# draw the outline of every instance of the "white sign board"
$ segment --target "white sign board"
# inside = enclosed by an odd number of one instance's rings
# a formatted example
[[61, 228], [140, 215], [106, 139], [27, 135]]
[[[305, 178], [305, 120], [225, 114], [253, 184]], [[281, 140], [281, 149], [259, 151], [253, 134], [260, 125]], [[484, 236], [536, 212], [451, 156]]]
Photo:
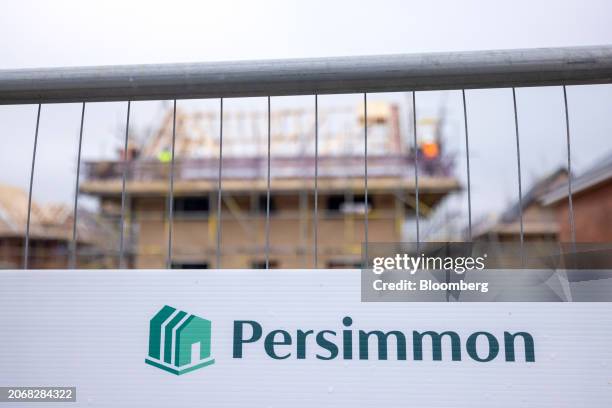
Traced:
[[53, 406], [150, 407], [397, 407], [402, 406], [455, 407], [610, 407], [612, 393], [612, 303], [361, 303], [359, 270], [189, 271], [97, 271], [0, 271], [0, 387], [76, 387], [76, 402], [56, 402]]

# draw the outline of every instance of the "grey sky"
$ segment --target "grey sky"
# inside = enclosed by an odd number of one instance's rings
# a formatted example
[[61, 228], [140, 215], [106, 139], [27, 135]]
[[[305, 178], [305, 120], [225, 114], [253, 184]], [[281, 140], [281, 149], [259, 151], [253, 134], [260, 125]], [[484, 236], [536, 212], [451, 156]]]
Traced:
[[[65, 66], [178, 62], [400, 53], [612, 44], [612, 2], [608, 1], [361, 1], [125, 1], [20, 1], [5, 1], [0, 18], [0, 69]], [[517, 194], [516, 159], [511, 91], [504, 90], [468, 91], [475, 210], [477, 215], [499, 210]], [[522, 160], [525, 184], [564, 163], [565, 152], [562, 95], [560, 88], [518, 89]], [[44, 106], [43, 110], [34, 196], [40, 201], [68, 201], [73, 192], [76, 146], [80, 108], [78, 104]], [[612, 85], [571, 87], [569, 92], [576, 170], [584, 170], [612, 149]], [[0, 136], [2, 140], [0, 182], [27, 186], [35, 115], [34, 106], [0, 106]], [[124, 120], [125, 103], [89, 104], [85, 130], [84, 157], [108, 156], [117, 143], [116, 133]], [[442, 99], [447, 101], [449, 148], [458, 154], [457, 171], [462, 178], [464, 173], [462, 117], [459, 92], [429, 92], [417, 94], [419, 110], [428, 114], [436, 111]], [[159, 115], [159, 102], [135, 104], [133, 121], [137, 127], [144, 128]], [[262, 110], [265, 106], [261, 99], [242, 103]], [[309, 99], [297, 98], [282, 103], [309, 104]], [[213, 107], [212, 101], [201, 101], [201, 107]], [[454, 206], [466, 200], [459, 196]], [[338, 100], [353, 101], [350, 97]]]

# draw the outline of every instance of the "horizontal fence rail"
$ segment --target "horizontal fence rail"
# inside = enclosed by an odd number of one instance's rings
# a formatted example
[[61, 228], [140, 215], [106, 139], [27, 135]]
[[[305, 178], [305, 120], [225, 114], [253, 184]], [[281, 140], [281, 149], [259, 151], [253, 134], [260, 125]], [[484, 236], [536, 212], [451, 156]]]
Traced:
[[173, 64], [6, 70], [0, 70], [0, 104], [13, 104], [206, 98], [352, 93], [539, 86], [612, 83], [612, 45], [583, 47], [485, 51], [325, 58]]
[[[166, 210], [163, 216], [168, 222], [167, 245], [160, 253], [166, 254], [166, 268], [173, 268], [173, 255], [182, 249], [173, 247], [173, 219], [183, 217], [180, 208], [174, 209], [175, 180], [180, 193], [181, 183], [194, 179], [209, 181], [208, 192], [217, 204], [206, 210], [207, 216], [216, 212], [215, 223], [222, 225], [222, 196], [233, 179], [265, 179], [265, 245], [257, 251], [265, 254], [265, 269], [270, 268], [271, 181], [276, 178], [297, 179], [310, 178], [299, 169], [314, 166], [313, 251], [313, 267], [318, 268], [318, 221], [330, 215], [319, 215], [318, 192], [326, 188], [323, 182], [333, 174], [340, 174], [346, 179], [363, 179], [364, 199], [363, 220], [366, 249], [368, 242], [369, 203], [368, 194], [376, 189], [376, 180], [386, 176], [400, 176], [403, 181], [410, 179], [415, 192], [414, 213], [417, 243], [421, 241], [419, 194], [436, 189], [427, 185], [429, 175], [448, 175], [450, 163], [439, 162], [433, 171], [427, 158], [418, 153], [416, 115], [418, 102], [417, 91], [432, 90], [461, 90], [465, 138], [468, 214], [468, 240], [472, 239], [472, 215], [470, 165], [469, 123], [465, 89], [512, 87], [521, 245], [524, 240], [522, 204], [523, 196], [520, 150], [519, 119], [515, 88], [533, 86], [562, 86], [565, 117], [567, 168], [569, 175], [572, 170], [570, 124], [566, 85], [597, 84], [612, 83], [612, 46], [584, 47], [332, 58], [205, 63], [9, 70], [0, 70], [0, 105], [38, 103], [29, 178], [28, 207], [23, 254], [23, 267], [47, 253], [29, 253], [37, 246], [28, 240], [37, 234], [36, 228], [30, 229], [32, 208], [32, 188], [36, 164], [39, 125], [42, 104], [82, 102], [71, 244], [60, 250], [69, 257], [70, 268], [76, 268], [77, 248], [86, 242], [77, 237], [78, 191], [87, 192], [79, 178], [82, 171], [86, 183], [117, 180], [121, 188], [113, 186], [112, 194], [121, 194], [118, 234], [120, 238], [116, 251], [121, 269], [127, 266], [125, 257], [133, 252], [133, 235], [124, 235], [131, 220], [126, 217], [130, 190], [137, 181], [156, 180], [169, 183], [160, 187], [167, 196]], [[130, 101], [173, 99], [172, 132], [170, 160], [164, 163], [130, 159], [125, 153], [120, 161], [81, 164], [82, 141], [87, 102], [106, 101], [126, 101], [124, 153], [129, 149]], [[383, 158], [368, 152], [368, 92], [412, 91], [412, 135], [415, 151], [409, 155]], [[319, 155], [319, 123], [318, 94], [363, 93], [363, 133], [354, 143], [363, 143], [363, 155], [346, 156], [341, 163], [336, 158]], [[313, 95], [316, 153], [293, 158], [271, 158], [271, 96]], [[176, 123], [176, 100], [191, 98], [219, 98], [219, 157], [183, 163], [180, 157], [175, 160]], [[223, 158], [223, 98], [267, 96], [267, 154], [254, 158]], [[572, 176], [568, 180], [569, 223], [574, 243], [575, 231], [572, 198]], [[221, 268], [221, 227], [216, 232], [215, 267]], [[371, 213], [372, 222], [386, 214]]]

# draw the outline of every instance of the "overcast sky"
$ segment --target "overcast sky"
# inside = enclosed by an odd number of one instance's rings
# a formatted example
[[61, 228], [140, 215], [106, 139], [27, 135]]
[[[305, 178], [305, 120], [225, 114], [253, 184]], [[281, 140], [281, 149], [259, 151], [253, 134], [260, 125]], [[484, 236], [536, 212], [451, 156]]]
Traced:
[[[0, 21], [0, 69], [65, 66], [178, 62], [475, 50], [612, 44], [612, 2], [603, 0], [509, 1], [226, 1], [38, 1], [4, 1]], [[498, 211], [517, 196], [516, 161], [511, 91], [505, 90], [468, 91], [474, 190], [474, 205], [477, 215]], [[522, 161], [525, 185], [565, 162], [565, 140], [561, 88], [518, 89]], [[39, 157], [36, 170], [34, 196], [39, 201], [69, 201], [74, 189], [74, 164], [80, 105], [44, 106], [41, 121]], [[579, 172], [612, 151], [612, 86], [569, 87], [570, 108], [574, 161]], [[2, 107], [0, 111], [0, 136], [2, 140], [0, 182], [27, 187], [35, 114], [34, 106]], [[117, 129], [122, 125], [125, 103], [107, 103], [88, 106], [83, 149], [85, 157], [99, 157], [117, 144]], [[435, 111], [444, 100], [448, 108], [449, 148], [458, 155], [457, 172], [463, 179], [464, 170], [460, 95], [456, 92], [417, 93], [417, 103], [424, 113]], [[134, 124], [144, 128], [159, 117], [159, 103], [142, 103], [134, 108]], [[253, 108], [263, 108], [262, 100], [254, 100]], [[310, 103], [302, 98], [299, 103]]]

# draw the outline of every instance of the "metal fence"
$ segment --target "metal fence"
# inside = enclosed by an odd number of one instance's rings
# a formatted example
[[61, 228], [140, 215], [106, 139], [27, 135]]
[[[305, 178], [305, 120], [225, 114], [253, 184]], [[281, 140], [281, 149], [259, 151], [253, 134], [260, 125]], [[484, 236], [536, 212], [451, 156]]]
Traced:
[[[363, 128], [364, 148], [361, 166], [363, 172], [366, 204], [368, 200], [368, 178], [379, 164], [375, 159], [368, 163], [368, 134], [367, 111], [368, 93], [405, 91], [412, 92], [413, 109], [417, 110], [418, 91], [435, 90], [462, 90], [467, 168], [468, 236], [472, 236], [471, 187], [470, 179], [469, 126], [465, 89], [512, 88], [515, 127], [519, 204], [522, 199], [519, 117], [516, 104], [516, 87], [544, 86], [562, 86], [564, 98], [568, 171], [571, 175], [571, 142], [566, 87], [571, 85], [612, 83], [612, 46], [401, 55], [289, 60], [278, 60], [210, 63], [11, 70], [0, 71], [0, 104], [38, 104], [31, 165], [23, 266], [28, 269], [32, 194], [42, 104], [76, 102], [82, 103], [74, 209], [74, 224], [70, 249], [70, 266], [76, 266], [78, 190], [81, 168], [81, 153], [85, 107], [88, 102], [109, 101], [127, 101], [127, 109], [124, 147], [127, 152], [131, 101], [173, 99], [172, 146], [168, 190], [167, 216], [169, 223], [166, 263], [167, 269], [172, 267], [173, 232], [172, 228], [174, 183], [184, 170], [174, 159], [176, 132], [176, 101], [180, 99], [218, 98], [220, 105], [219, 159], [215, 170], [208, 164], [196, 170], [218, 175], [217, 220], [221, 221], [222, 173], [236, 171], [236, 167], [223, 168], [223, 98], [267, 96], [267, 158], [265, 163], [254, 163], [255, 172], [264, 172], [267, 179], [265, 267], [270, 268], [270, 181], [271, 177], [270, 136], [270, 98], [274, 96], [295, 95], [312, 95], [315, 114], [315, 124], [313, 266], [317, 266], [317, 239], [319, 158], [318, 141], [318, 94], [362, 93], [365, 122]], [[125, 244], [126, 182], [129, 167], [125, 161], [122, 166], [112, 167], [113, 174], [121, 174], [122, 184], [119, 254], [120, 266], [125, 267]], [[417, 155], [414, 159], [414, 181], [416, 189], [416, 237], [419, 242], [419, 174], [421, 170]], [[570, 176], [568, 201], [572, 236], [575, 241], [572, 201], [572, 185]], [[220, 262], [221, 228], [217, 228], [217, 266]], [[365, 211], [365, 242], [368, 243], [368, 215]], [[523, 216], [520, 212], [520, 238], [523, 243]], [[416, 145], [416, 113], [413, 136]], [[87, 174], [95, 174], [95, 169], [87, 167]], [[131, 170], [139, 174], [139, 167]]]

